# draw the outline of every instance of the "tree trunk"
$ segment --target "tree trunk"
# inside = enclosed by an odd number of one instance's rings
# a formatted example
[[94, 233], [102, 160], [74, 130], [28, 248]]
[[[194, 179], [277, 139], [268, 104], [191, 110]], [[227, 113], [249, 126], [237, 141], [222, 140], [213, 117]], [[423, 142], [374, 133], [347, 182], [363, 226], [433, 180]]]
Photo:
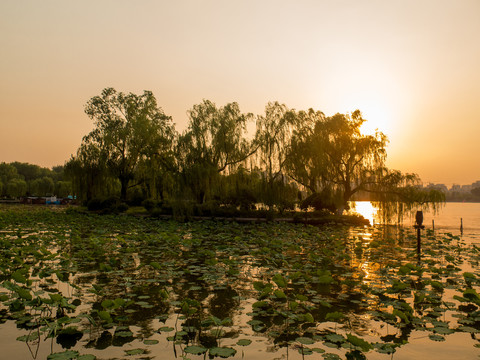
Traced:
[[350, 206], [348, 204], [353, 193], [349, 182], [346, 182], [344, 185], [343, 204], [343, 209], [348, 211], [350, 208]]
[[126, 177], [122, 177], [120, 178], [121, 186], [121, 197], [120, 197], [122, 201], [126, 201], [127, 195], [127, 191], [129, 179]]

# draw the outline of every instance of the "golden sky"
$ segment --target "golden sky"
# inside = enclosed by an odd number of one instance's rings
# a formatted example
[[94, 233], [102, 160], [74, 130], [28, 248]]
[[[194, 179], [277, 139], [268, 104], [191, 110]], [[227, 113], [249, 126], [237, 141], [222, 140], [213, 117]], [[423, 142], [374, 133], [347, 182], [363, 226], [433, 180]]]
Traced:
[[377, 128], [389, 136], [388, 164], [391, 168], [418, 173], [425, 182], [470, 184], [480, 178], [480, 0], [475, 0], [314, 0], [310, 1], [254, 0], [129, 1], [121, 0], [43, 1], [3, 0], [0, 4], [0, 161], [22, 161], [49, 167], [64, 163], [77, 148], [83, 136], [93, 128], [93, 123], [83, 112], [85, 102], [106, 87], [115, 87], [118, 91], [141, 93], [144, 89], [153, 91], [161, 108], [174, 119], [178, 130], [184, 130], [187, 120], [186, 110], [206, 98], [219, 105], [236, 100], [244, 112], [262, 113], [267, 101], [279, 101], [298, 110], [312, 107], [328, 115], [360, 109], [368, 120], [365, 130]]

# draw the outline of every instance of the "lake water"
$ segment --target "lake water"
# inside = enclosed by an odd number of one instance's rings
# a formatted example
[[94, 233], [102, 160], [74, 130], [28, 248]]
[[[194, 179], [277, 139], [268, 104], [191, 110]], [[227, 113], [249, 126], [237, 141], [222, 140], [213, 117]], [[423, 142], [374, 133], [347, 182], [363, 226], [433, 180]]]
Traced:
[[[405, 230], [395, 227], [314, 227], [290, 224], [241, 224], [214, 222], [180, 223], [122, 217], [19, 213], [3, 218], [0, 210], [0, 246], [8, 261], [1, 263], [2, 279], [13, 282], [0, 284], [0, 293], [5, 299], [0, 307], [0, 359], [45, 359], [49, 354], [70, 351], [94, 355], [98, 359], [180, 359], [205, 360], [209, 355], [196, 355], [186, 352], [187, 346], [223, 347], [237, 350], [230, 359], [266, 360], [271, 359], [323, 359], [322, 355], [329, 354], [328, 359], [345, 359], [347, 352], [356, 359], [363, 359], [347, 337], [353, 335], [376, 347], [364, 352], [368, 360], [453, 359], [476, 359], [480, 354], [480, 321], [472, 308], [477, 306], [460, 299], [469, 288], [480, 294], [480, 249], [475, 246], [480, 240], [480, 204], [447, 203], [437, 214], [425, 213], [421, 259], [417, 257], [415, 237], [412, 233], [412, 219], [405, 219]], [[40, 306], [23, 298], [19, 288], [26, 288], [37, 298], [63, 297], [69, 305], [75, 298], [82, 302], [73, 312], [59, 313], [60, 306]], [[375, 211], [369, 202], [359, 202], [356, 210], [373, 222]], [[305, 347], [325, 352], [302, 356], [301, 351]], [[26, 342], [17, 339], [37, 333], [38, 337]], [[212, 319], [229, 321], [222, 325], [212, 323]], [[22, 274], [30, 277], [34, 284], [22, 280]], [[248, 346], [239, 345], [240, 340], [252, 341]], [[460, 218], [463, 218], [464, 232], [460, 233]], [[435, 234], [431, 230], [431, 220], [435, 219]], [[47, 336], [54, 328], [58, 336]], [[467, 283], [464, 271], [472, 274]], [[22, 268], [32, 272], [17, 273]], [[9, 279], [15, 271], [16, 280]]]
[[[435, 213], [432, 211], [424, 211], [424, 220], [423, 224], [428, 228], [432, 228], [432, 221], [434, 221], [435, 229], [443, 229], [453, 231], [460, 231], [460, 226], [463, 219], [463, 230], [465, 234], [475, 232], [480, 230], [480, 203], [462, 203], [450, 202], [447, 203]], [[368, 201], [360, 201], [356, 203], [356, 211], [366, 218], [370, 220], [371, 224], [375, 219], [375, 223], [380, 223], [377, 214], [377, 209]], [[414, 217], [406, 217], [404, 220], [404, 225], [409, 226], [414, 224]]]

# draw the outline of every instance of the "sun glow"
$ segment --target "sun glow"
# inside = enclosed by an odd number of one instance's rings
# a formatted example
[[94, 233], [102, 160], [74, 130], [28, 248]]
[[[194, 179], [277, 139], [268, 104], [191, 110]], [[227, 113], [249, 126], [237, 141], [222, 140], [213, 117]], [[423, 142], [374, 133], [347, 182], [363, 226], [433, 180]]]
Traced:
[[377, 131], [381, 132], [387, 135], [392, 133], [393, 128], [390, 113], [385, 109], [383, 109], [381, 105], [371, 106], [373, 107], [365, 106], [359, 109], [361, 110], [363, 116], [367, 121], [364, 122], [361, 127], [362, 134], [373, 135]]
[[353, 211], [355, 213], [357, 213], [362, 216], [366, 219], [369, 220], [370, 224], [373, 225], [377, 214], [378, 209], [373, 206], [370, 201], [356, 201], [355, 204]]
[[361, 129], [362, 133], [366, 135], [372, 135], [377, 131], [384, 133], [388, 136], [394, 133], [394, 126], [395, 122], [392, 115], [387, 99], [375, 98], [370, 99], [359, 99], [356, 101], [352, 98], [350, 104], [346, 103], [343, 107], [344, 111], [350, 113], [358, 109], [361, 111], [363, 117], [366, 121], [362, 124]]
[[342, 94], [341, 99], [335, 112], [347, 113], [351, 113], [356, 110], [360, 110], [362, 116], [366, 121], [362, 124], [361, 130], [363, 134], [373, 135], [377, 130], [385, 134], [390, 138], [396, 131], [396, 116], [398, 105], [394, 97], [392, 97], [392, 93], [396, 93], [394, 88], [386, 87], [375, 88], [373, 84], [372, 87], [353, 87], [349, 92]]

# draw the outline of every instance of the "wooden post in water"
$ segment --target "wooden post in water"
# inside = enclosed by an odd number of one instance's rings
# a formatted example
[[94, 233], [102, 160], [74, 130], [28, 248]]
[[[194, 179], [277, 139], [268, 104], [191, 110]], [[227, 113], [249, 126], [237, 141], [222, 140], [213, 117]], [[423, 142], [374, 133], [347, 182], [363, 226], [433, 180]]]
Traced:
[[420, 257], [421, 249], [421, 238], [420, 227], [417, 227], [417, 253]]
[[425, 226], [423, 226], [423, 212], [421, 211], [417, 211], [416, 214], [416, 223], [414, 226], [414, 227], [417, 231], [417, 254], [420, 259], [421, 247], [421, 229], [425, 228]]
[[432, 230], [435, 231], [435, 226], [434, 219], [432, 219]]
[[463, 236], [463, 218], [461, 218], [460, 231]]

